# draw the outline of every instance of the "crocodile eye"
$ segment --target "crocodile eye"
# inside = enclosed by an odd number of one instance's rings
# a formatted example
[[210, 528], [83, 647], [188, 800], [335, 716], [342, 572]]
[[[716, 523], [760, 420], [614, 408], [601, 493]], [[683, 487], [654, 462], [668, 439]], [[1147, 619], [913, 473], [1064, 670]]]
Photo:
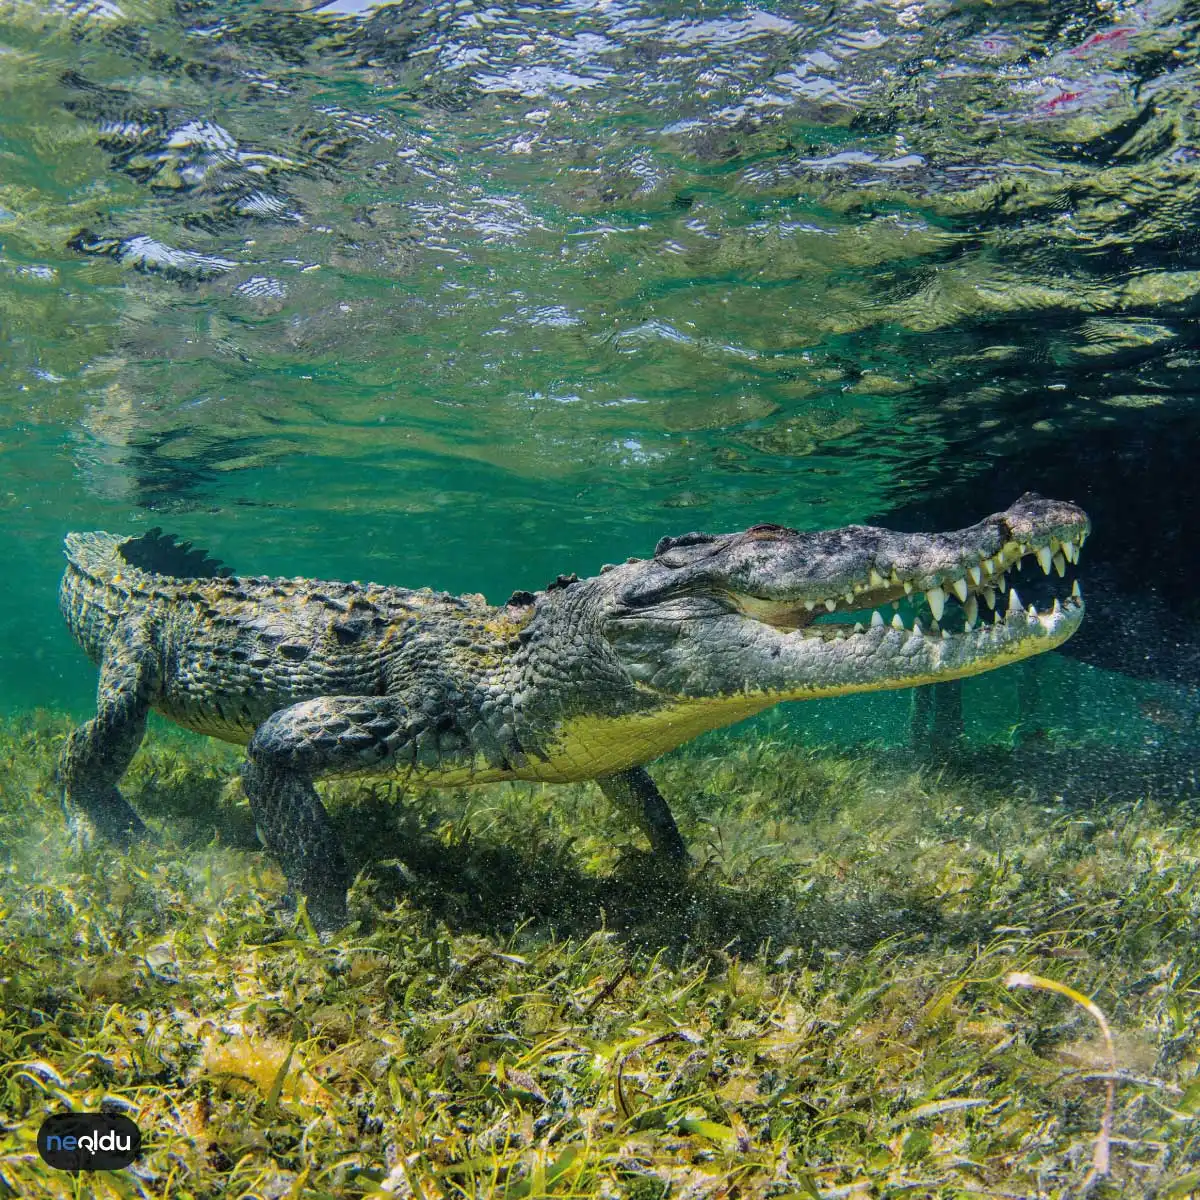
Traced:
[[710, 545], [718, 540], [717, 536], [700, 532], [692, 532], [677, 537], [665, 536], [657, 543], [654, 554], [654, 558], [659, 558], [671, 550], [703, 545]]
[[759, 540], [769, 540], [779, 536], [795, 535], [797, 531], [789, 527], [768, 523], [763, 523], [751, 527], [745, 531], [745, 536]]

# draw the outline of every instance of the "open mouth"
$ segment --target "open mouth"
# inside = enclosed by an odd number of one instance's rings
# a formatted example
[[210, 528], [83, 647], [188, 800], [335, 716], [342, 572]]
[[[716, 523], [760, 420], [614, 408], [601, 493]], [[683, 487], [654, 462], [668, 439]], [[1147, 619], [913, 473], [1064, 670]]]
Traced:
[[1073, 576], [1088, 529], [1084, 526], [1070, 536], [1027, 542], [1007, 541], [994, 553], [939, 573], [906, 575], [882, 562], [871, 566], [866, 577], [850, 585], [840, 594], [788, 603], [740, 598], [740, 610], [777, 628], [805, 638], [841, 640], [891, 629], [945, 640], [989, 626], [1032, 632], [1035, 621], [1048, 633], [1066, 624], [1075, 625], [1083, 612], [1083, 597], [1078, 581]]

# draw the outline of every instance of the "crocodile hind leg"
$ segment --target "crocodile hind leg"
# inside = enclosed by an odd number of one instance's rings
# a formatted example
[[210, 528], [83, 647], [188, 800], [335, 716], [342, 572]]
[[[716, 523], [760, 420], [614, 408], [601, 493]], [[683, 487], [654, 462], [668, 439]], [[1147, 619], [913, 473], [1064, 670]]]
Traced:
[[309, 914], [316, 928], [330, 931], [347, 923], [346, 893], [351, 879], [342, 849], [325, 809], [312, 784], [315, 778], [377, 768], [393, 755], [403, 739], [408, 708], [394, 697], [348, 697], [327, 697], [301, 702], [275, 713], [259, 727], [248, 745], [242, 780], [267, 849], [278, 859], [291, 888], [306, 898]]
[[156, 658], [143, 626], [135, 624], [111, 641], [100, 670], [96, 717], [71, 732], [60, 757], [57, 775], [67, 804], [83, 812], [101, 836], [123, 848], [147, 832], [144, 824], [116, 787], [143, 739], [154, 679]]
[[640, 766], [596, 780], [604, 795], [617, 806], [633, 815], [647, 836], [654, 854], [672, 864], [682, 864], [688, 861], [687, 851], [669, 807], [646, 770]]

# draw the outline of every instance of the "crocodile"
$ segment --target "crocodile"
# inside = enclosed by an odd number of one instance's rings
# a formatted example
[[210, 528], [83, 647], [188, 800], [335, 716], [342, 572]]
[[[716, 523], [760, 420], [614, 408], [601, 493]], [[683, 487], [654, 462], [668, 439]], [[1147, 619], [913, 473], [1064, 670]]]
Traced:
[[[909, 534], [861, 524], [811, 533], [768, 523], [730, 534], [691, 533], [661, 539], [651, 557], [604, 567], [595, 577], [561, 576], [543, 591], [517, 591], [501, 606], [482, 597], [353, 582], [237, 576], [207, 554], [156, 529], [135, 538], [100, 532], [68, 534], [60, 604], [73, 637], [99, 668], [97, 715], [68, 735], [57, 774], [70, 812], [121, 847], [146, 831], [117, 786], [142, 739], [150, 709], [188, 729], [247, 746], [241, 776], [262, 839], [322, 932], [345, 925], [351, 873], [313, 781], [334, 775], [381, 774], [428, 786], [455, 786], [509, 780], [560, 782], [592, 780], [639, 824], [664, 865], [689, 861], [675, 820], [644, 765], [702, 732], [732, 724], [780, 702], [940, 682], [983, 672], [1059, 646], [1079, 627], [1085, 609], [1077, 579], [1065, 586], [1091, 525], [1079, 507], [1028, 493], [1007, 509], [956, 532]], [[1024, 605], [1008, 577], [1035, 560], [1056, 592], [1051, 603]]]

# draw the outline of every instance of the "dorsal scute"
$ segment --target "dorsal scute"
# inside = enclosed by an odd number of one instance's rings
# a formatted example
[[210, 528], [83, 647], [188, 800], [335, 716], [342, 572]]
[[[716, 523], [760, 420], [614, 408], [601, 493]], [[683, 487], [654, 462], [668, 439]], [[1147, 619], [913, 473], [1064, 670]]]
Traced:
[[118, 550], [122, 559], [130, 566], [147, 573], [179, 579], [196, 579], [227, 578], [233, 575], [233, 570], [200, 548], [193, 547], [190, 542], [178, 542], [173, 534], [165, 534], [156, 526], [144, 534], [120, 543]]

